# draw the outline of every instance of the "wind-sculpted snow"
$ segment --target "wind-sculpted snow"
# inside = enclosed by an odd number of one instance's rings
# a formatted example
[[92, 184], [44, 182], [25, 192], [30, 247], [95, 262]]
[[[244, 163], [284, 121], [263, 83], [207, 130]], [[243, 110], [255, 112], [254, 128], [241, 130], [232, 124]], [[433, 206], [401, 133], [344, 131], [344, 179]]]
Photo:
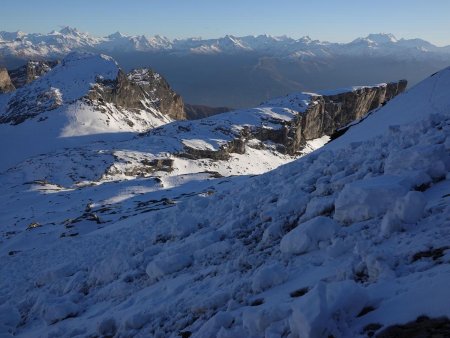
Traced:
[[[450, 256], [448, 243], [450, 239], [450, 116], [448, 90], [449, 71], [445, 70], [373, 114], [335, 141], [315, 152], [268, 173], [255, 177], [224, 178], [214, 181], [198, 180], [204, 189], [201, 193], [186, 194], [187, 185], [160, 194], [157, 198], [150, 192], [159, 182], [142, 179], [112, 184], [105, 191], [94, 185], [87, 190], [57, 191], [40, 205], [48, 214], [36, 210], [36, 217], [44, 219], [58, 212], [49, 201], [61, 193], [68, 202], [78, 194], [81, 202], [102, 192], [109, 199], [108, 212], [101, 214], [95, 201], [86, 203], [85, 214], [76, 219], [68, 218], [66, 224], [34, 224], [19, 236], [3, 233], [0, 251], [0, 302], [1, 332], [19, 337], [62, 337], [85, 336], [148, 337], [364, 337], [378, 333], [390, 325], [409, 322], [424, 315], [434, 318], [449, 315]], [[380, 128], [369, 137], [360, 136], [366, 125]], [[392, 197], [392, 204], [377, 203], [382, 195]], [[400, 154], [407, 151], [409, 162], [403, 163]], [[410, 119], [412, 105], [421, 108]], [[345, 204], [346, 196], [354, 196], [353, 204]], [[409, 165], [422, 157], [428, 159]]]

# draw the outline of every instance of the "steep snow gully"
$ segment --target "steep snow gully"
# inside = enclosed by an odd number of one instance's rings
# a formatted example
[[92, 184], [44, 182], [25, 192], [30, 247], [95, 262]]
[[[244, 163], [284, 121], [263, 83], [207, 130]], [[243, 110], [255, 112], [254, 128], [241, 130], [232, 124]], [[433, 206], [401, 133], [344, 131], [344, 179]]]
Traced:
[[[450, 127], [450, 68], [438, 73], [393, 100], [339, 138], [315, 152], [263, 175], [232, 179], [227, 188], [187, 199], [162, 210], [133, 216], [83, 236], [62, 238], [15, 253], [5, 242], [0, 248], [0, 331], [3, 337], [273, 337], [364, 337], [381, 334], [389, 326], [411, 322], [422, 316], [437, 318], [450, 315]], [[28, 240], [46, 235], [29, 230]]]

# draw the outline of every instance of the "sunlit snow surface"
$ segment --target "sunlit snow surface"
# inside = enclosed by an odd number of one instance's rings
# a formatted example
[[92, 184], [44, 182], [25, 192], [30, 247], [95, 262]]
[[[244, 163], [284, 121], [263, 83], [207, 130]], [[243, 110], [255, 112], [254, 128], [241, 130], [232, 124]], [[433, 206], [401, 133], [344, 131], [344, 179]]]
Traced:
[[[2, 183], [9, 191], [2, 195], [2, 242], [0, 246], [0, 310], [1, 330], [22, 337], [126, 336], [147, 337], [175, 337], [191, 331], [193, 337], [365, 337], [364, 328], [369, 324], [389, 325], [411, 321], [424, 314], [432, 317], [449, 316], [450, 253], [447, 249], [450, 238], [450, 69], [446, 69], [395, 99], [339, 138], [315, 152], [263, 175], [230, 177], [208, 180], [209, 173], [200, 173], [201, 162], [185, 162], [186, 175], [182, 175], [183, 159], [176, 165], [179, 175], [163, 175], [160, 180], [146, 179], [89, 183], [102, 173], [111, 156], [123, 156], [123, 165], [127, 165], [127, 157], [132, 156], [139, 161], [144, 149], [116, 154], [108, 152], [79, 153], [74, 148], [71, 155], [41, 168], [61, 187], [43, 182], [22, 186], [28, 174], [26, 163], [2, 176]], [[93, 163], [94, 168], [76, 169], [74, 183], [68, 184], [66, 176], [58, 177], [59, 167], [70, 165], [78, 156], [85, 156], [86, 165]], [[19, 219], [32, 217], [43, 226], [23, 231], [27, 224]], [[250, 153], [247, 165], [258, 173], [258, 165]], [[443, 252], [434, 260], [425, 253], [438, 248]], [[199, 166], [198, 174], [192, 174], [191, 165]], [[17, 214], [15, 198], [20, 202], [21, 212]], [[217, 162], [217, 167], [238, 166]], [[379, 203], [382, 196], [390, 202]], [[206, 163], [208, 170], [215, 163]], [[90, 185], [82, 187], [84, 179]]]

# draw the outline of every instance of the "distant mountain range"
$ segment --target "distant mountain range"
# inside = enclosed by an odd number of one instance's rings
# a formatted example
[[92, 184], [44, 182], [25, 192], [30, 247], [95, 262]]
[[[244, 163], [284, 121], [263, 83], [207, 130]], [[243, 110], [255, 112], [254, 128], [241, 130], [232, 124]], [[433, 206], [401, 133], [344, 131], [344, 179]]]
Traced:
[[215, 39], [190, 38], [173, 40], [159, 36], [128, 36], [118, 32], [105, 37], [96, 37], [69, 27], [46, 34], [15, 32], [0, 32], [0, 67], [4, 66], [11, 70], [23, 65], [29, 60], [60, 60], [71, 51], [103, 53], [110, 55], [128, 71], [137, 68], [151, 68], [165, 77], [177, 92], [190, 104], [214, 107], [230, 107], [237, 108], [254, 106], [273, 97], [285, 95], [291, 92], [306, 91], [318, 91], [330, 88], [345, 87], [357, 84], [373, 84], [405, 78], [411, 86], [435, 72], [450, 65], [450, 46], [439, 47], [420, 39], [398, 39], [391, 34], [371, 34], [348, 43], [323, 42], [306, 37], [295, 39], [286, 36], [276, 37], [267, 35], [236, 37], [230, 35]]
[[398, 39], [390, 33], [371, 34], [366, 37], [357, 39], [349, 43], [337, 43], [314, 40], [307, 36], [298, 39], [294, 39], [286, 36], [277, 37], [266, 35], [237, 37], [230, 35], [214, 39], [190, 38], [173, 40], [157, 35], [149, 37], [143, 35], [137, 36], [125, 35], [119, 32], [103, 37], [97, 37], [70, 27], [66, 27], [58, 31], [53, 31], [47, 34], [16, 32], [0, 32], [0, 52], [4, 55], [10, 55], [28, 58], [51, 58], [60, 57], [71, 51], [121, 51], [187, 53], [194, 54], [230, 54], [250, 52], [257, 52], [266, 55], [300, 58], [322, 57], [341, 55], [395, 56], [404, 59], [422, 57], [430, 53], [448, 57], [450, 53], [450, 46], [439, 47], [421, 39]]

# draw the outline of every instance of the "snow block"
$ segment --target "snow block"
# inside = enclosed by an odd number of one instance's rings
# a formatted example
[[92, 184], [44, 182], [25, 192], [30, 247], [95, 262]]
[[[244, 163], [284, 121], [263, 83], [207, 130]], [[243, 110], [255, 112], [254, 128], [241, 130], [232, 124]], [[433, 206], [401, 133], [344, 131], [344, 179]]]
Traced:
[[147, 265], [146, 272], [148, 276], [154, 278], [158, 279], [168, 274], [179, 271], [193, 263], [193, 259], [191, 256], [183, 254], [176, 254], [169, 256], [160, 256], [158, 257]]
[[336, 329], [340, 325], [336, 320], [344, 321], [353, 319], [367, 303], [368, 299], [362, 288], [353, 281], [345, 281], [328, 285], [320, 281], [318, 285], [292, 305], [292, 314], [289, 320], [290, 327], [293, 338], [310, 338], [327, 337], [334, 333], [338, 333]]
[[388, 236], [393, 233], [404, 229], [404, 223], [413, 224], [417, 222], [423, 215], [426, 204], [426, 200], [423, 193], [416, 191], [410, 191], [403, 197], [397, 200], [392, 210], [389, 210], [383, 218], [381, 225], [381, 235]]
[[335, 213], [334, 218], [341, 222], [350, 223], [362, 221], [382, 215], [394, 204], [396, 200], [406, 194], [407, 189], [403, 184], [402, 178], [395, 176], [389, 176], [385, 175], [372, 178], [364, 179], [347, 184], [338, 196], [335, 202]]
[[281, 241], [280, 246], [281, 252], [291, 254], [302, 254], [317, 249], [320, 241], [328, 241], [333, 237], [339, 227], [337, 223], [328, 217], [319, 216], [299, 225], [284, 236]]
[[130, 329], [137, 329], [135, 330], [141, 329], [144, 325], [150, 321], [152, 317], [151, 314], [147, 313], [140, 313], [140, 312], [134, 314], [127, 318], [125, 322], [125, 326]]
[[263, 337], [266, 330], [273, 323], [281, 320], [288, 317], [290, 313], [290, 309], [286, 306], [270, 306], [270, 307], [257, 310], [250, 308], [245, 310], [242, 315], [242, 324], [244, 328], [248, 334], [247, 337]]
[[233, 321], [233, 315], [227, 312], [220, 311], [215, 315], [211, 318], [201, 327], [196, 335], [198, 337], [215, 337], [218, 331], [222, 328], [228, 328], [232, 325]]
[[405, 171], [415, 171], [419, 170], [425, 172], [433, 178], [437, 178], [444, 177], [446, 173], [446, 163], [448, 160], [448, 155], [446, 154], [444, 145], [426, 145], [428, 146], [419, 145], [410, 148], [391, 153], [387, 158], [385, 162], [385, 174], [398, 175], [404, 174]]
[[283, 283], [287, 278], [287, 274], [283, 266], [278, 263], [268, 266], [264, 266], [257, 271], [254, 276], [252, 282], [252, 290], [256, 293], [258, 293], [277, 285]]
[[394, 211], [400, 220], [406, 223], [416, 223], [423, 215], [424, 210], [426, 205], [426, 200], [423, 193], [416, 191], [410, 191], [402, 198], [398, 200], [395, 206]]
[[43, 316], [45, 320], [48, 324], [52, 324], [70, 317], [74, 317], [78, 314], [79, 310], [78, 306], [72, 302], [68, 301], [63, 301], [58, 303], [51, 303], [46, 306], [43, 311]]

